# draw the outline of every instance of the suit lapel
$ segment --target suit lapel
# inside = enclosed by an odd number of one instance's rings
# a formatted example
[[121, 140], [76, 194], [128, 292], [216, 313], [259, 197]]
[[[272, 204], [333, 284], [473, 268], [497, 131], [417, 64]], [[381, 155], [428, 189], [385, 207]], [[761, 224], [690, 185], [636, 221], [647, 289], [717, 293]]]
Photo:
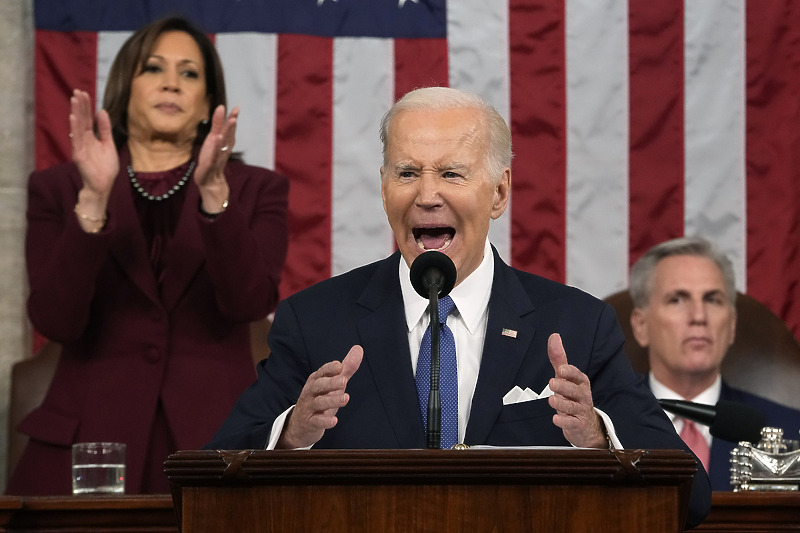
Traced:
[[[536, 329], [530, 320], [525, 320], [526, 315], [534, 312], [534, 306], [512, 269], [501, 260], [493, 248], [495, 267], [494, 277], [490, 301], [487, 327], [482, 358], [471, 410], [464, 441], [469, 444], [481, 444], [485, 441], [499, 414], [502, 404], [502, 397], [514, 386], [514, 382], [533, 338]], [[516, 332], [516, 337], [502, 334], [504, 330], [512, 330]]]
[[175, 232], [171, 240], [170, 245], [165, 251], [165, 263], [164, 278], [162, 284], [162, 299], [167, 312], [173, 308], [184, 293], [189, 284], [203, 264], [205, 259], [199, 225], [191, 210], [196, 210], [199, 202], [199, 191], [192, 180], [186, 187], [184, 202]]
[[108, 211], [111, 219], [119, 236], [111, 247], [110, 254], [136, 286], [154, 302], [159, 303], [159, 298], [155, 279], [152, 267], [149, 261], [149, 255], [139, 219], [134, 206], [131, 187], [129, 183], [126, 168], [130, 160], [127, 150], [120, 152], [120, 172], [114, 183], [109, 201]]
[[392, 426], [400, 448], [424, 448], [424, 435], [408, 345], [408, 338], [405, 323], [404, 306], [398, 278], [399, 251], [380, 263], [375, 273], [359, 299], [358, 304], [371, 311], [358, 321], [358, 329], [365, 355], [363, 364], [367, 365], [374, 380], [378, 394]]

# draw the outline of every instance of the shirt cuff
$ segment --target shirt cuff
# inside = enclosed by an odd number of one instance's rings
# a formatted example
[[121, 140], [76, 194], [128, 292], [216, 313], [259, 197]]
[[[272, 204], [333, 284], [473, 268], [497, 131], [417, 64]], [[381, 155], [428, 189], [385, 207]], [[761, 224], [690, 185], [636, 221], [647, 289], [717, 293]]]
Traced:
[[[271, 428], [269, 439], [265, 447], [265, 450], [274, 450], [282, 432], [287, 418], [295, 406], [292, 405], [275, 419]], [[296, 448], [306, 450], [311, 449], [313, 445], [302, 448]]]
[[602, 411], [594, 407], [595, 412], [600, 416], [605, 426], [606, 431], [610, 442], [611, 448], [616, 449], [624, 449], [624, 448], [617, 436], [615, 432], [614, 426], [609, 416]]

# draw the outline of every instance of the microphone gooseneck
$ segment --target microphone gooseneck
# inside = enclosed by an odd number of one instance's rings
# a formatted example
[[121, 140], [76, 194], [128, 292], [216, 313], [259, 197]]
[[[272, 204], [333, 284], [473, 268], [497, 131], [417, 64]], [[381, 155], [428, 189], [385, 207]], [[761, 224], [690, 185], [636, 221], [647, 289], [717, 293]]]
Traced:
[[703, 425], [710, 426], [712, 425], [716, 416], [716, 407], [713, 405], [702, 404], [683, 400], [659, 399], [659, 403], [663, 409], [679, 416], [683, 418], [688, 419]]
[[441, 445], [441, 404], [440, 381], [440, 336], [438, 294], [438, 285], [430, 283], [429, 292], [429, 301], [431, 337], [431, 354], [430, 385], [427, 408], [426, 446], [430, 449], [439, 449]]
[[415, 259], [410, 268], [410, 278], [412, 285], [418, 294], [429, 299], [429, 307], [431, 335], [431, 354], [430, 387], [427, 408], [426, 448], [440, 449], [441, 445], [441, 402], [439, 381], [440, 373], [440, 355], [439, 298], [446, 297], [455, 285], [457, 273], [454, 263], [446, 254], [435, 251], [428, 251], [420, 255]]
[[761, 430], [766, 424], [765, 417], [761, 411], [747, 405], [737, 402], [721, 400], [715, 405], [708, 405], [680, 400], [659, 399], [659, 403], [663, 409], [677, 415], [709, 427], [712, 436], [731, 442], [747, 441], [756, 444], [761, 438]]

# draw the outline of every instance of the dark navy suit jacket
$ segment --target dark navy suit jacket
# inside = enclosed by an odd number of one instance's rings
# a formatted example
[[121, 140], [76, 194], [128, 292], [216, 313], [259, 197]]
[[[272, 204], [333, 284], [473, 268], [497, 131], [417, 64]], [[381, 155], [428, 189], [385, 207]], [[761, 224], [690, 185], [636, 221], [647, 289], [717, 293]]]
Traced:
[[[264, 448], [275, 417], [295, 403], [309, 374], [331, 360], [341, 360], [354, 344], [364, 348], [364, 361], [348, 384], [349, 404], [337, 412], [338, 422], [313, 448], [358, 449], [425, 448], [425, 438], [411, 362], [398, 269], [401, 257], [398, 251], [390, 257], [314, 285], [280, 303], [269, 336], [271, 355], [258, 366], [258, 381], [243, 393], [230, 415], [207, 447], [218, 449]], [[507, 266], [494, 251], [495, 266], [484, 348], [464, 443], [503, 446], [570, 446], [561, 429], [552, 424], [553, 411], [545, 399], [504, 406], [501, 398], [515, 386], [541, 392], [555, 374], [547, 354], [547, 339], [554, 331], [561, 334], [569, 363], [581, 369], [591, 380], [594, 405], [609, 415], [619, 438], [627, 449], [688, 449], [638, 374], [634, 372], [623, 350], [624, 337], [612, 307], [581, 291]], [[689, 519], [690, 524], [703, 519], [710, 507], [710, 483], [701, 467], [695, 477]], [[501, 334], [504, 328], [517, 331], [516, 338]]]
[[[729, 386], [723, 380], [720, 399], [744, 404], [757, 409], [764, 414], [767, 426], [784, 429], [784, 438], [797, 439], [800, 428], [800, 411], [784, 406], [763, 398]], [[710, 453], [709, 475], [713, 491], [729, 491], [733, 489], [730, 483], [730, 453], [737, 444], [717, 438], [712, 438]]]

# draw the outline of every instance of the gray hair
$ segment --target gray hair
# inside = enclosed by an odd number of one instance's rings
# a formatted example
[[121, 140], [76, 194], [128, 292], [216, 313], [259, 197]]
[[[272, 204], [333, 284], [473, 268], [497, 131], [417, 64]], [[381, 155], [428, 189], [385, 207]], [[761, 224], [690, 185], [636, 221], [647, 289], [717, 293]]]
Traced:
[[505, 121], [493, 106], [479, 96], [474, 94], [447, 87], [426, 87], [413, 90], [407, 93], [395, 103], [383, 117], [380, 126], [380, 137], [383, 147], [383, 162], [387, 164], [388, 129], [391, 122], [401, 110], [418, 110], [441, 111], [452, 109], [474, 109], [482, 112], [487, 128], [489, 139], [489, 147], [486, 164], [487, 170], [495, 182], [499, 180], [505, 168], [510, 168], [513, 156], [511, 138], [511, 133]]
[[727, 294], [731, 305], [735, 306], [736, 297], [735, 278], [733, 267], [728, 257], [707, 240], [700, 237], [682, 237], [663, 242], [648, 250], [633, 266], [631, 270], [629, 291], [632, 299], [634, 308], [644, 308], [648, 304], [651, 294], [654, 270], [659, 262], [665, 258], [673, 256], [690, 255], [708, 258], [715, 263], [722, 273]]

